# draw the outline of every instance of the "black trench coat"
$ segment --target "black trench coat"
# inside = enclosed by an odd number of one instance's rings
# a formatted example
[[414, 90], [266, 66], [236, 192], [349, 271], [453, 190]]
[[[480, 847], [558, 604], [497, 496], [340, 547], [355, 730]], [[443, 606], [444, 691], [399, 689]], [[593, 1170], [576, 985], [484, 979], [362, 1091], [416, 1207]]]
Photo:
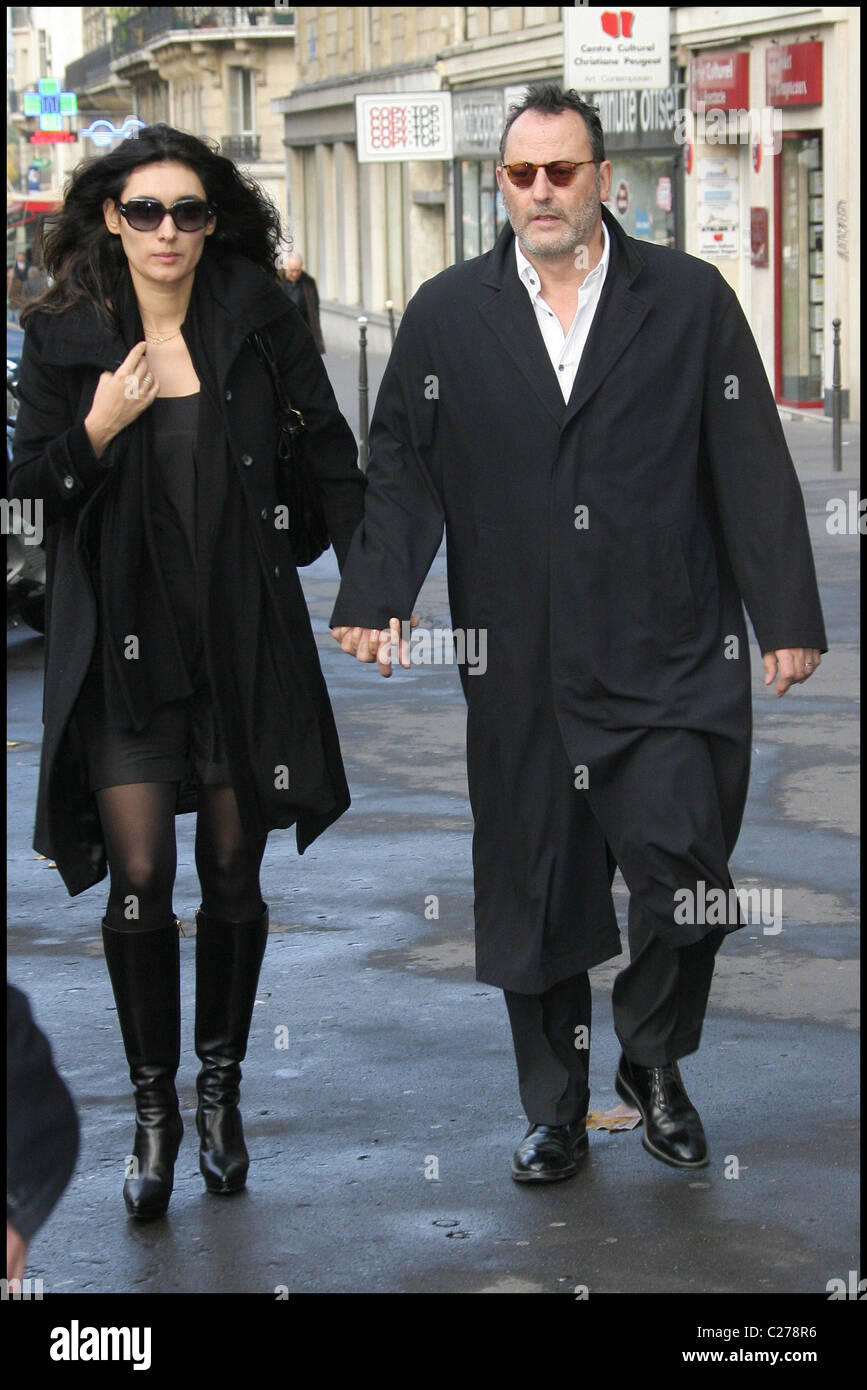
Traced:
[[[403, 317], [373, 414], [365, 514], [346, 561], [331, 624], [384, 627], [392, 616], [407, 618], [446, 528], [451, 624], [487, 630], [487, 672], [459, 671], [468, 704], [468, 780], [473, 811], [477, 975], [490, 984], [534, 994], [619, 952], [602, 829], [579, 788], [585, 766], [591, 790], [642, 729], [685, 729], [725, 738], [748, 769], [751, 727], [750, 676], [743, 599], [762, 651], [801, 645], [827, 650], [803, 501], [762, 362], [735, 295], [714, 267], [691, 256], [631, 239], [603, 207], [611, 239], [609, 271], [568, 404], [564, 401], [526, 291], [518, 279], [512, 228], [506, 225], [491, 252], [442, 272], [419, 288]], [[678, 945], [705, 935], [711, 925], [682, 930]], [[726, 824], [739, 823], [741, 807], [727, 806]], [[743, 801], [747, 777], [734, 778]]]
[[[271, 381], [246, 338], [253, 330], [266, 327], [291, 398], [306, 420], [305, 450], [322, 493], [330, 537], [341, 563], [363, 512], [364, 477], [356, 466], [356, 440], [339, 410], [319, 353], [303, 320], [275, 282], [241, 256], [213, 258], [207, 250], [197, 268], [194, 295], [208, 293], [213, 336], [206, 355], [194, 349], [189, 314], [183, 332], [202, 383], [198, 444], [209, 440], [243, 502], [236, 530], [242, 554], [215, 554], [205, 588], [204, 637], [213, 694], [243, 822], [252, 835], [295, 824], [299, 853], [350, 805], [337, 734], [306, 605], [286, 530], [275, 524], [275, 509], [285, 495], [275, 471], [277, 428]], [[77, 894], [106, 876], [107, 865], [96, 799], [90, 791], [74, 707], [94, 651], [98, 618], [89, 553], [95, 528], [91, 516], [114, 468], [137, 467], [133, 446], [143, 415], [114, 439], [100, 461], [93, 455], [84, 426], [101, 370], [117, 368], [134, 342], [143, 338], [138, 317], [129, 343], [100, 326], [90, 308], [34, 316], [28, 323], [20, 370], [21, 397], [10, 477], [10, 495], [43, 502], [47, 564], [47, 621], [45, 639], [44, 726], [34, 847], [54, 859], [71, 895]], [[251, 591], [232, 572], [237, 564], [258, 568], [256, 592], [264, 594], [267, 614], [244, 612], [239, 594]], [[196, 783], [184, 781], [179, 786], [177, 813], [196, 810]], [[137, 578], [118, 564], [118, 583], [134, 587]], [[277, 764], [288, 765], [288, 778], [274, 775]]]

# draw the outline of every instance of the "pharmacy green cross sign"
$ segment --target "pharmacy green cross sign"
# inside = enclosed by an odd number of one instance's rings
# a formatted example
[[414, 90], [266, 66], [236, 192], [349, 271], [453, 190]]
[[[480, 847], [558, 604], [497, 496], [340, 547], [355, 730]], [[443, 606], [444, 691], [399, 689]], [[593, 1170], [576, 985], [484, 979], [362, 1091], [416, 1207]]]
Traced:
[[62, 131], [62, 118], [77, 115], [77, 97], [75, 93], [61, 91], [59, 79], [50, 78], [39, 78], [37, 85], [37, 92], [23, 92], [23, 115], [28, 116], [35, 116], [39, 118], [39, 129], [45, 131]]

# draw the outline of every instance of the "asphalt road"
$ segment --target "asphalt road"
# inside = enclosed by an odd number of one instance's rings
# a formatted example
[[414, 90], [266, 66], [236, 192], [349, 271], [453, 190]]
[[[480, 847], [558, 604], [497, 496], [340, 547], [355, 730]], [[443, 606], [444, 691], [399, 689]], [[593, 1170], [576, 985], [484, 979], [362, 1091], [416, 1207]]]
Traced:
[[[99, 935], [108, 882], [70, 899], [56, 870], [31, 849], [41, 732], [42, 640], [22, 627], [8, 630], [8, 879], [9, 975], [29, 996], [79, 1108], [83, 1140], [77, 1170], [62, 1200], [32, 1245], [28, 1270], [47, 1292], [429, 1292], [650, 1293], [825, 1293], [829, 1281], [858, 1269], [858, 634], [857, 535], [829, 535], [825, 504], [857, 488], [859, 431], [847, 425], [844, 474], [830, 472], [830, 428], [814, 422], [785, 427], [804, 485], [831, 648], [815, 678], [780, 700], [764, 690], [756, 650], [752, 651], [755, 716], [753, 775], [746, 818], [732, 865], [736, 884], [782, 890], [783, 920], [777, 935], [752, 925], [728, 938], [720, 953], [701, 1050], [681, 1066], [708, 1133], [712, 1165], [696, 1175], [668, 1169], [643, 1152], [639, 1132], [592, 1132], [590, 1157], [577, 1179], [536, 1191], [509, 1179], [509, 1157], [524, 1130], [503, 996], [473, 978], [471, 819], [464, 766], [465, 709], [455, 669], [447, 666], [414, 667], [385, 680], [338, 651], [326, 629], [338, 575], [331, 553], [306, 571], [305, 588], [338, 723], [353, 799], [351, 810], [299, 859], [292, 831], [272, 833], [262, 869], [272, 922], [241, 1091], [251, 1165], [247, 1191], [228, 1200], [206, 1195], [198, 1172], [194, 1124], [193, 913], [199, 899], [193, 860], [194, 816], [179, 817], [175, 910], [182, 920], [183, 1045], [179, 1089], [186, 1130], [168, 1219], [140, 1226], [126, 1218], [120, 1189], [133, 1131], [130, 1087]], [[610, 1020], [610, 988], [623, 957], [593, 971], [592, 1108], [618, 1105], [613, 1083], [618, 1051]], [[449, 624], [442, 551], [416, 605], [423, 624]], [[353, 360], [331, 353], [325, 360], [347, 418], [357, 425]], [[618, 877], [615, 902], [624, 928], [627, 892]], [[384, 364], [371, 361], [371, 401]], [[425, 916], [434, 895], [439, 916]]]

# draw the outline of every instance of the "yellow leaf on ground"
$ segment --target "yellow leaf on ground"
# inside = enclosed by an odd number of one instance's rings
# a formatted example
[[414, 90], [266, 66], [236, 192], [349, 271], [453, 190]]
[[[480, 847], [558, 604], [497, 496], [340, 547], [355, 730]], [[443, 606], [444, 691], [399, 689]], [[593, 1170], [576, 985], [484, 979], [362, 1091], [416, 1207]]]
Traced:
[[591, 1110], [587, 1113], [586, 1127], [611, 1131], [632, 1130], [642, 1122], [640, 1112], [624, 1104], [620, 1104], [607, 1111], [603, 1112]]

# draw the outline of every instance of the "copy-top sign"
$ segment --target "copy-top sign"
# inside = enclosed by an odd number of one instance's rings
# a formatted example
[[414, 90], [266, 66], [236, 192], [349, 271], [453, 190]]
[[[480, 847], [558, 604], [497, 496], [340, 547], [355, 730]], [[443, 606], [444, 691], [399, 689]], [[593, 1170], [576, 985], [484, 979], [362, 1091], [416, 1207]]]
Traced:
[[563, 6], [564, 70], [564, 86], [582, 91], [666, 88], [670, 83], [669, 34], [669, 7], [640, 7], [624, 10], [608, 10], [598, 6]]
[[453, 158], [453, 143], [451, 109], [451, 93], [430, 93], [413, 94], [356, 95], [356, 145], [358, 162], [395, 161], [433, 159], [440, 160]]

